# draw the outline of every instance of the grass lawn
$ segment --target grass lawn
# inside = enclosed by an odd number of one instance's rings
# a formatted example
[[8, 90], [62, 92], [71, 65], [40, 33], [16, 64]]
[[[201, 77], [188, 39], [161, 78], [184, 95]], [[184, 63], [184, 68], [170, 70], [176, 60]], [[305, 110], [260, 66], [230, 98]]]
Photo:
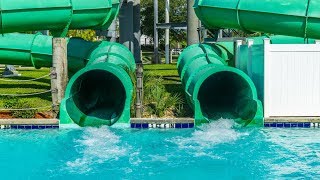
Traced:
[[155, 76], [159, 76], [163, 77], [166, 88], [166, 90], [170, 93], [183, 93], [184, 91], [183, 87], [180, 80], [177, 69], [176, 64], [159, 64], [152, 65], [154, 64], [150, 64], [148, 65], [144, 65], [144, 72], [147, 73], [151, 73], [151, 75]]
[[[0, 76], [0, 94], [27, 94], [46, 91], [51, 89], [50, 88], [50, 77], [46, 77], [46, 78], [28, 82], [7, 82], [3, 80], [27, 80], [42, 77], [40, 76], [48, 75], [51, 69], [47, 68], [43, 68], [39, 70], [37, 70], [33, 68], [19, 68], [17, 69], [21, 75], [20, 77], [8, 78], [1, 78]], [[17, 97], [20, 99], [27, 102], [33, 107], [38, 107], [51, 106], [51, 94], [49, 91], [49, 93], [31, 96], [21, 97]], [[3, 106], [6, 99], [4, 96], [0, 96], [0, 109], [1, 109], [5, 108]], [[51, 109], [43, 109], [39, 112], [44, 112], [49, 110]], [[3, 69], [0, 69], [0, 73], [3, 72]]]
[[[150, 64], [144, 64], [144, 73], [150, 73], [155, 76], [162, 76], [167, 93], [168, 92], [171, 94], [180, 94], [186, 103], [185, 97], [184, 90], [179, 77], [177, 69], [176, 64], [158, 64], [154, 65]], [[7, 82], [2, 80], [8, 80], [8, 78], [0, 78], [0, 94], [26, 94], [38, 92], [42, 92], [50, 89], [50, 77], [48, 77], [34, 81], [26, 82]], [[43, 68], [39, 70], [32, 68], [22, 68], [18, 70], [22, 77], [9, 78], [9, 80], [27, 80], [37, 78], [49, 74], [49, 68]], [[32, 107], [36, 107], [51, 106], [51, 93], [46, 93], [46, 94], [24, 97], [18, 97], [29, 103]], [[3, 109], [3, 107], [5, 100], [4, 96], [0, 96], [0, 109]], [[191, 112], [188, 105], [184, 105], [184, 108]], [[45, 110], [40, 110], [40, 112], [45, 112], [51, 109], [43, 109]], [[3, 69], [0, 69], [1, 73]], [[176, 58], [173, 60], [176, 61]]]
[[[181, 94], [182, 97], [184, 97], [184, 90], [180, 80], [180, 78], [178, 74], [177, 67], [176, 63], [178, 58], [178, 55], [173, 55], [173, 59], [172, 57], [173, 62], [172, 64], [151, 64], [151, 61], [153, 57], [153, 52], [143, 52], [143, 57], [145, 65], [144, 64], [144, 69], [145, 73], [150, 73], [155, 76], [161, 76], [163, 77], [167, 92], [171, 93], [172, 94], [177, 93]], [[162, 63], [166, 62], [165, 61], [164, 57], [162, 56], [161, 61], [162, 59]]]
[[152, 76], [161, 76], [164, 80], [164, 84], [167, 92], [173, 95], [174, 94], [178, 94], [183, 98], [184, 102], [183, 109], [184, 107], [184, 116], [187, 117], [192, 117], [193, 114], [192, 111], [188, 105], [186, 100], [185, 97], [185, 92], [179, 76], [178, 73], [176, 64], [147, 64], [145, 65], [144, 66], [144, 72], [147, 73], [151, 73]]

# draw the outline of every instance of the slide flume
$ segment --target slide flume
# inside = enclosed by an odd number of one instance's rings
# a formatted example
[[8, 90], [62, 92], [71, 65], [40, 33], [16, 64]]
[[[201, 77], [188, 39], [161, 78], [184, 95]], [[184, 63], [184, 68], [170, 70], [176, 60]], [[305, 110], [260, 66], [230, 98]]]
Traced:
[[249, 32], [262, 32], [280, 35], [294, 36], [299, 37], [320, 39], [320, 13], [319, 9], [320, 5], [320, 1], [316, 0], [238, 0], [196, 0], [194, 6], [195, 12], [202, 23], [209, 29], [231, 28], [243, 30]]
[[[111, 125], [117, 122], [129, 122], [130, 118], [130, 111], [133, 89], [133, 85], [131, 77], [134, 72], [136, 67], [134, 58], [131, 52], [125, 47], [117, 43], [104, 42], [90, 42], [77, 38], [72, 38], [68, 40], [68, 62], [69, 72], [73, 74], [68, 84], [65, 97], [61, 105], [60, 112], [60, 119], [61, 123], [70, 123], [74, 122], [81, 126], [90, 126]], [[39, 34], [24, 34], [13, 33], [0, 36], [0, 64], [11, 64], [29, 66], [33, 66], [37, 68], [52, 66], [52, 37]]]
[[43, 30], [49, 30], [58, 36], [65, 35], [69, 29], [107, 29], [119, 12], [119, 7], [120, 3], [119, 0], [42, 0], [2, 0], [0, 4], [0, 10], [1, 14], [0, 19], [1, 24], [0, 29], [1, 33], [19, 32]]
[[[234, 47], [233, 42], [222, 42], [214, 43], [210, 42], [188, 46], [180, 56], [178, 63], [178, 69], [184, 86], [188, 101], [195, 112], [195, 118], [197, 122], [202, 122], [214, 120], [221, 118], [231, 118], [244, 125], [262, 124], [263, 120], [263, 109], [261, 101], [263, 98], [263, 62], [264, 58], [263, 49], [263, 37], [253, 38], [255, 43], [252, 47], [252, 61], [249, 62], [247, 45], [241, 46], [237, 61], [239, 70], [235, 68], [234, 59]], [[320, 38], [320, 14], [318, 10], [320, 6], [320, 1], [314, 0], [291, 0], [287, 1], [277, 0], [263, 0], [259, 1], [253, 0], [195, 0], [194, 9], [198, 17], [204, 26], [208, 29], [214, 30], [226, 28], [230, 28], [242, 30], [246, 32], [262, 32], [296, 37], [285, 37], [275, 36], [269, 37], [272, 43], [309, 43], [313, 41], [307, 38]]]
[[178, 59], [178, 70], [184, 87], [189, 105], [194, 109], [196, 123], [208, 122], [212, 120], [217, 120], [221, 118], [226, 118], [233, 119], [244, 126], [251, 125], [259, 125], [262, 123], [263, 115], [263, 110], [261, 102], [258, 98], [256, 89], [251, 79], [242, 71], [233, 67], [228, 66], [228, 62], [232, 61], [233, 55], [233, 43], [199, 44], [192, 45], [185, 49]]

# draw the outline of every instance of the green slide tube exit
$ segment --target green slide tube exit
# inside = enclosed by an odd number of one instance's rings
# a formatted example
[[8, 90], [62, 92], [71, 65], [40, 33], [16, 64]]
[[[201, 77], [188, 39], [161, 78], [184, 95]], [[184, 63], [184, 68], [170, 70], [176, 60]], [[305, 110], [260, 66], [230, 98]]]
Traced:
[[[133, 89], [133, 85], [131, 76], [134, 72], [136, 67], [134, 58], [131, 52], [125, 47], [117, 43], [104, 42], [90, 42], [77, 38], [68, 39], [68, 62], [69, 72], [73, 75], [68, 84], [65, 97], [60, 108], [60, 120], [62, 124], [70, 123], [74, 122], [81, 126], [90, 126], [111, 125], [117, 122], [129, 122], [130, 118], [130, 111]], [[24, 34], [13, 33], [0, 36], [0, 64], [11, 64], [29, 66], [33, 66], [37, 68], [52, 66], [52, 37], [39, 34]]]
[[[263, 97], [263, 41], [264, 37], [258, 37], [253, 39], [254, 43], [251, 54], [254, 59], [253, 63], [248, 61], [248, 48], [244, 45], [240, 47], [236, 63], [239, 69], [235, 68], [233, 42], [206, 43], [193, 45], [186, 48], [180, 56], [178, 62], [178, 70], [186, 92], [188, 102], [194, 110], [196, 122], [204, 122], [221, 118], [229, 118], [234, 119], [241, 124], [245, 126], [250, 125], [263, 125], [263, 107], [261, 101]], [[246, 32], [261, 32], [292, 36], [297, 37], [287, 37], [275, 36], [269, 37], [272, 43], [307, 43], [314, 42], [311, 38], [320, 38], [320, 11], [317, 10], [320, 6], [320, 1], [312, 0], [292, 0], [288, 1], [276, 0], [269, 1], [265, 0], [258, 1], [254, 0], [195, 0], [194, 9], [198, 17], [204, 26], [208, 29], [232, 28], [242, 30]]]
[[233, 119], [243, 126], [254, 125], [261, 125], [263, 121], [263, 110], [261, 102], [258, 99], [256, 89], [251, 79], [241, 70], [228, 66], [228, 62], [231, 63], [233, 56], [233, 42], [229, 43], [199, 44], [192, 45], [185, 49], [179, 57], [177, 66], [186, 94], [188, 103], [193, 109], [195, 113], [195, 120], [197, 124], [208, 122], [222, 118], [228, 118]]

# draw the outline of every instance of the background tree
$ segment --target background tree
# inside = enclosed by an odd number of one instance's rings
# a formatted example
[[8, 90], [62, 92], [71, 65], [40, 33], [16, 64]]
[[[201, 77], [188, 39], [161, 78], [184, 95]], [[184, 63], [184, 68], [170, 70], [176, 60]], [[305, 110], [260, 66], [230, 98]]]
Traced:
[[95, 41], [96, 39], [96, 32], [93, 30], [69, 30], [68, 33], [68, 35], [66, 36], [71, 37], [78, 37], [84, 39], [88, 41]]
[[[153, 38], [154, 34], [154, 13], [153, 0], [141, 0], [141, 29], [143, 34]], [[187, 0], [171, 0], [170, 3], [170, 22], [186, 22], [187, 20]], [[186, 46], [186, 32], [183, 30], [171, 30], [170, 33], [170, 41], [171, 45], [176, 46], [177, 46], [178, 43], [183, 46]], [[165, 21], [165, 0], [158, 0], [159, 2], [159, 23], [164, 23]], [[159, 37], [160, 41], [164, 41], [164, 30], [160, 30], [159, 33]]]

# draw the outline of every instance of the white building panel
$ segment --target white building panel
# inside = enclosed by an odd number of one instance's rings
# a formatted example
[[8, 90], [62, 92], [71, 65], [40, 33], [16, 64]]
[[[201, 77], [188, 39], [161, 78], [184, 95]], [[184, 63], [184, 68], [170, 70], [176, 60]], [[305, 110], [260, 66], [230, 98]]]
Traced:
[[265, 40], [265, 96], [264, 94], [265, 117], [306, 117], [310, 116], [315, 117], [320, 116], [320, 45], [318, 44], [301, 45], [275, 44], [270, 44], [269, 40]]

